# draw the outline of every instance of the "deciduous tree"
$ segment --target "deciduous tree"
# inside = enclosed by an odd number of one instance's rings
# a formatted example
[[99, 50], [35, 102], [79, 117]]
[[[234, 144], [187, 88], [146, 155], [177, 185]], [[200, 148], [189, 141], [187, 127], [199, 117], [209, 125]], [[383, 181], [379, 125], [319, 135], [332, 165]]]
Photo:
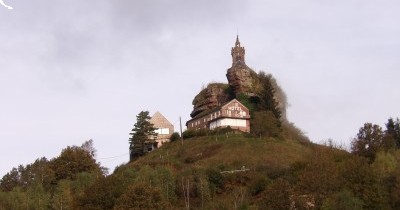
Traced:
[[159, 189], [159, 188], [149, 185], [142, 183], [138, 183], [128, 187], [124, 194], [117, 200], [117, 203], [113, 210], [119, 210], [130, 209], [134, 210], [149, 209], [166, 209], [166, 203]]
[[[61, 155], [51, 161], [51, 168], [54, 170], [57, 181], [63, 179], [70, 179], [74, 180], [79, 173], [84, 172], [98, 172], [99, 175], [103, 175], [100, 166], [96, 161], [94, 157], [94, 153], [90, 150], [88, 151], [86, 147], [82, 146], [80, 147], [76, 146], [72, 146], [62, 150]], [[87, 145], [85, 142], [83, 145]]]
[[351, 146], [352, 152], [358, 155], [366, 157], [372, 162], [375, 158], [376, 154], [379, 150], [384, 149], [384, 134], [381, 127], [378, 125], [369, 123], [365, 123], [363, 127], [361, 127], [358, 133], [356, 138], [354, 138], [351, 144]]

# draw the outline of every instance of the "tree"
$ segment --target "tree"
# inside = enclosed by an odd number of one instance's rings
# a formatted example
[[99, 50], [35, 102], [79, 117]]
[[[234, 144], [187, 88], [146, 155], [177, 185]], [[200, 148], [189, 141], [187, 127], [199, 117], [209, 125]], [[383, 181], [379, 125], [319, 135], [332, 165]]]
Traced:
[[323, 202], [329, 195], [339, 190], [341, 186], [342, 178], [340, 174], [339, 159], [337, 158], [340, 154], [334, 149], [326, 148], [322, 147], [315, 149], [314, 153], [306, 163], [304, 169], [298, 172], [298, 180], [297, 184], [296, 189], [298, 195], [306, 195], [299, 199], [300, 203], [306, 202], [313, 200], [314, 205], [319, 209]]
[[262, 90], [260, 96], [261, 101], [260, 106], [258, 110], [260, 110], [271, 111], [274, 115], [276, 119], [280, 120], [281, 118], [281, 114], [282, 114], [279, 108], [279, 104], [276, 99], [275, 96], [275, 89], [272, 82], [272, 75], [266, 75], [264, 72], [260, 72], [258, 76], [260, 80], [262, 86]]
[[382, 129], [379, 125], [369, 123], [365, 123], [363, 127], [361, 127], [358, 133], [356, 138], [352, 141], [351, 145], [351, 149], [353, 153], [361, 156], [367, 157], [371, 162], [375, 159], [376, 153], [380, 150], [384, 149], [384, 137]]
[[386, 125], [386, 129], [385, 133], [387, 137], [388, 138], [392, 140], [398, 149], [400, 148], [400, 121], [397, 117], [396, 121], [391, 118], [389, 118], [387, 123]]
[[65, 149], [63, 149], [60, 156], [52, 160], [50, 164], [53, 171], [54, 171], [56, 180], [58, 181], [64, 179], [69, 179], [74, 180], [79, 173], [84, 172], [95, 172], [99, 174], [99, 175], [103, 175], [103, 172], [100, 166], [94, 158], [94, 154], [92, 149], [87, 150], [87, 145], [90, 144], [90, 141], [84, 143], [82, 147], [74, 146], [69, 146]]
[[54, 171], [51, 169], [50, 162], [44, 157], [37, 159], [34, 163], [26, 165], [25, 167], [21, 166], [19, 166], [20, 179], [21, 186], [24, 190], [31, 186], [37, 184], [44, 187], [46, 189], [50, 189], [54, 183], [55, 182]]
[[13, 168], [12, 170], [5, 175], [3, 177], [0, 181], [0, 189], [3, 191], [7, 192], [11, 191], [16, 187], [21, 185], [20, 182], [20, 175], [17, 168]]
[[134, 124], [134, 128], [132, 129], [132, 133], [129, 134], [133, 136], [129, 139], [130, 147], [130, 159], [132, 160], [137, 157], [144, 155], [147, 151], [147, 146], [154, 144], [157, 133], [155, 133], [155, 129], [153, 124], [151, 122], [150, 124], [150, 119], [149, 112], [147, 111], [142, 111], [136, 116], [138, 121]]
[[94, 146], [93, 140], [92, 139], [88, 139], [90, 140], [84, 142], [81, 146], [82, 149], [86, 151], [94, 158], [96, 157], [96, 153], [97, 151]]
[[175, 132], [171, 135], [170, 140], [172, 142], [180, 139], [180, 134], [177, 132]]
[[98, 179], [91, 185], [85, 188], [83, 195], [78, 197], [76, 200], [76, 205], [74, 209], [79, 209], [83, 210], [90, 209], [113, 209], [117, 200], [123, 193], [126, 188], [127, 184], [131, 184], [122, 182], [120, 178], [112, 175], [107, 177], [101, 177]]
[[277, 210], [281, 209], [283, 210], [290, 209], [291, 200], [290, 200], [292, 193], [291, 187], [288, 181], [285, 180], [281, 178], [278, 178], [270, 184], [267, 188], [265, 193], [264, 204], [264, 209], [272, 209]]
[[351, 156], [345, 160], [340, 170], [340, 176], [343, 181], [343, 185], [340, 189], [346, 189], [354, 195], [354, 197], [361, 199], [364, 204], [362, 209], [387, 209], [388, 203], [388, 193], [383, 184], [378, 176], [374, 171], [369, 163], [369, 161], [367, 158], [359, 156]]
[[149, 209], [166, 209], [167, 206], [159, 188], [146, 184], [142, 183], [138, 183], [132, 185], [128, 187], [124, 194], [118, 199], [116, 204], [114, 208], [115, 210], [130, 209], [134, 210]]
[[71, 186], [71, 181], [69, 180], [61, 180], [58, 184], [56, 189], [52, 196], [52, 200], [51, 205], [53, 208], [54, 209], [72, 209], [73, 205], [73, 200]]
[[281, 131], [280, 127], [279, 126], [279, 121], [274, 115], [271, 111], [261, 111], [259, 112], [255, 112], [254, 115], [253, 119], [251, 121], [251, 133], [256, 136], [277, 137], [278, 137]]

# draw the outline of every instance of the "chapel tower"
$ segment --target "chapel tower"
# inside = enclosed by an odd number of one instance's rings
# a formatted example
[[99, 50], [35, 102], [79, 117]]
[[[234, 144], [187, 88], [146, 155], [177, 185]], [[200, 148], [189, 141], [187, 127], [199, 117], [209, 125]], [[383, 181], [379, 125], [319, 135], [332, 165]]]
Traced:
[[238, 34], [236, 40], [235, 45], [235, 47], [232, 47], [231, 51], [232, 59], [232, 66], [239, 62], [240, 63], [245, 64], [245, 48], [240, 46], [240, 42], [238, 36]]

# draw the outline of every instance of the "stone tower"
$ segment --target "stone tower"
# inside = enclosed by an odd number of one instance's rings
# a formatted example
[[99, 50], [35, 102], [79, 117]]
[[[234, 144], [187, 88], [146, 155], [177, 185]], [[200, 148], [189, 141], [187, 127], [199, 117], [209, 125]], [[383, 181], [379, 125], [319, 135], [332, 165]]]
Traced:
[[240, 44], [239, 39], [237, 35], [235, 45], [231, 50], [232, 60], [232, 67], [229, 68], [226, 75], [231, 89], [236, 96], [239, 94], [244, 94], [250, 96], [255, 95], [254, 90], [253, 84], [255, 84], [254, 78], [257, 78], [257, 74], [252, 70], [245, 64], [245, 49]]
[[232, 59], [232, 66], [239, 62], [243, 64], [245, 64], [245, 48], [240, 46], [240, 42], [238, 36], [238, 34], [236, 40], [235, 45], [235, 47], [232, 47], [231, 51]]

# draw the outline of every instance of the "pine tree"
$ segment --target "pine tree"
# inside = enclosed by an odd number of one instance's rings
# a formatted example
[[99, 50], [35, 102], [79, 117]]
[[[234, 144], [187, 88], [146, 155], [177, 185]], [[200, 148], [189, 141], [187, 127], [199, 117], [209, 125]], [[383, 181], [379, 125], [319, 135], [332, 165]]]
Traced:
[[147, 111], [142, 111], [136, 116], [138, 121], [134, 124], [134, 128], [132, 129], [132, 133], [129, 134], [133, 136], [129, 139], [130, 147], [130, 160], [132, 160], [137, 157], [144, 155], [147, 151], [147, 146], [154, 144], [157, 133], [155, 133], [155, 129], [153, 124], [151, 122], [150, 124], [150, 119], [149, 112]]
[[394, 118], [389, 118], [387, 123], [386, 126], [386, 132], [385, 130], [386, 135], [394, 141], [397, 148], [400, 148], [400, 121], [398, 118], [395, 120], [392, 119]]

